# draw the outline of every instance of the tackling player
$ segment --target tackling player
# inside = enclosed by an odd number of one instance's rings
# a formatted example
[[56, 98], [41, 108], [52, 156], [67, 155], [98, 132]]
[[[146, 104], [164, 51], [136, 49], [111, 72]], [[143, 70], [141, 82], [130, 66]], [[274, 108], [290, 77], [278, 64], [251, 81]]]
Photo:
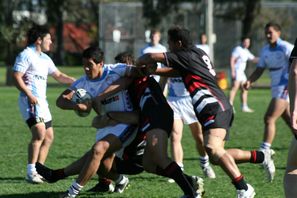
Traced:
[[252, 186], [246, 183], [236, 164], [242, 162], [261, 163], [265, 163], [270, 160], [270, 155], [265, 155], [260, 151], [245, 151], [238, 149], [224, 149], [225, 142], [228, 138], [228, 131], [232, 123], [233, 117], [232, 107], [223, 92], [218, 86], [216, 82], [216, 75], [211, 62], [207, 54], [200, 49], [196, 48], [192, 43], [190, 33], [187, 29], [174, 27], [168, 30], [168, 43], [170, 52], [164, 53], [158, 53], [146, 54], [138, 58], [135, 65], [142, 65], [151, 64], [157, 62], [161, 62], [169, 68], [159, 69], [155, 73], [169, 76], [180, 75], [185, 85], [191, 96], [195, 113], [203, 129], [205, 148], [209, 156], [212, 163], [220, 166], [232, 180], [235, 187], [238, 198], [251, 198], [255, 196], [255, 192]]

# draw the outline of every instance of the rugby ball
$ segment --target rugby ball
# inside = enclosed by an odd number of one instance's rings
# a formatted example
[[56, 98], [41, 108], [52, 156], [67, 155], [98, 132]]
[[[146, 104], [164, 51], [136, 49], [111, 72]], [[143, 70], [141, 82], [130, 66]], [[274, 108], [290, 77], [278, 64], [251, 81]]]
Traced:
[[[92, 96], [84, 89], [80, 88], [76, 90], [71, 99], [72, 102], [76, 104], [86, 104], [92, 101]], [[90, 110], [86, 111], [82, 111], [74, 110], [77, 115], [81, 117], [85, 117], [89, 115], [91, 111], [91, 107]]]

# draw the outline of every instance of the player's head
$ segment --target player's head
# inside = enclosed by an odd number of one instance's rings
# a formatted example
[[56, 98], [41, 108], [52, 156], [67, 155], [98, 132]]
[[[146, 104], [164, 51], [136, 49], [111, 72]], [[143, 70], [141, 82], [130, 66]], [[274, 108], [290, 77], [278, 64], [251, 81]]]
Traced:
[[125, 63], [129, 65], [134, 65], [135, 63], [134, 57], [131, 53], [127, 52], [122, 52], [120, 53], [114, 58], [116, 63]]
[[103, 73], [99, 72], [102, 70], [104, 56], [104, 52], [98, 47], [94, 46], [91, 46], [83, 51], [82, 57], [83, 59], [83, 64], [84, 70], [87, 76], [91, 79], [93, 79], [99, 77]]
[[50, 49], [50, 45], [52, 44], [51, 37], [49, 30], [46, 26], [34, 25], [28, 30], [27, 35], [27, 44], [29, 45], [33, 45], [40, 46], [41, 51], [49, 51]]
[[201, 33], [199, 38], [200, 40], [200, 44], [207, 44], [207, 35], [205, 33]]
[[270, 22], [266, 24], [264, 29], [265, 31], [265, 35], [268, 43], [271, 44], [275, 44], [280, 36], [281, 34], [281, 29], [280, 25], [274, 22]]
[[241, 39], [242, 47], [245, 48], [249, 48], [251, 43], [250, 38], [247, 36], [243, 36]]
[[151, 42], [154, 46], [155, 45], [159, 44], [161, 37], [161, 33], [160, 31], [156, 29], [152, 29], [150, 33], [150, 36]]
[[184, 28], [181, 28], [177, 26], [175, 27], [173, 27], [168, 30], [168, 43], [170, 51], [174, 51], [178, 50], [182, 48], [188, 48], [192, 45], [191, 34], [190, 36], [190, 31]]

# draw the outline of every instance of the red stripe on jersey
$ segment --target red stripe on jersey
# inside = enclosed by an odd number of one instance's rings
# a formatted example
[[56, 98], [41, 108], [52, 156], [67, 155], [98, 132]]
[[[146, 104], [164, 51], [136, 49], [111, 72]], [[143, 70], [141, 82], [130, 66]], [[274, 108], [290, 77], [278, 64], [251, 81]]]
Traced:
[[[187, 84], [188, 90], [191, 94], [192, 93], [197, 89], [201, 89], [201, 87], [207, 87], [207, 85], [206, 84], [201, 82], [202, 80], [202, 78], [196, 75], [188, 74], [187, 76], [186, 74], [185, 81], [186, 86]], [[190, 82], [193, 81], [192, 83]]]
[[210, 120], [214, 120], [215, 116], [213, 115], [211, 116], [210, 116], [204, 121], [207, 122]]

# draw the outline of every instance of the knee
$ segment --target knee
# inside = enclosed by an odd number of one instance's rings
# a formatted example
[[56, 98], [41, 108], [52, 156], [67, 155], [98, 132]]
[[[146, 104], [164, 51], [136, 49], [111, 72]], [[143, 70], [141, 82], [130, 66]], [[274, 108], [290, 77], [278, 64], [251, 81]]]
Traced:
[[276, 120], [277, 119], [269, 115], [265, 115], [264, 118], [264, 123], [267, 125], [276, 123], [275, 122]]
[[217, 165], [218, 165], [220, 158], [226, 153], [225, 149], [217, 146], [211, 145], [207, 144], [209, 145], [205, 145], [205, 149], [209, 157], [209, 160], [212, 164]]
[[98, 142], [93, 146], [91, 151], [93, 158], [97, 158], [99, 157], [103, 158], [104, 154], [105, 154], [109, 147], [109, 144], [107, 142], [103, 141], [100, 141]]

